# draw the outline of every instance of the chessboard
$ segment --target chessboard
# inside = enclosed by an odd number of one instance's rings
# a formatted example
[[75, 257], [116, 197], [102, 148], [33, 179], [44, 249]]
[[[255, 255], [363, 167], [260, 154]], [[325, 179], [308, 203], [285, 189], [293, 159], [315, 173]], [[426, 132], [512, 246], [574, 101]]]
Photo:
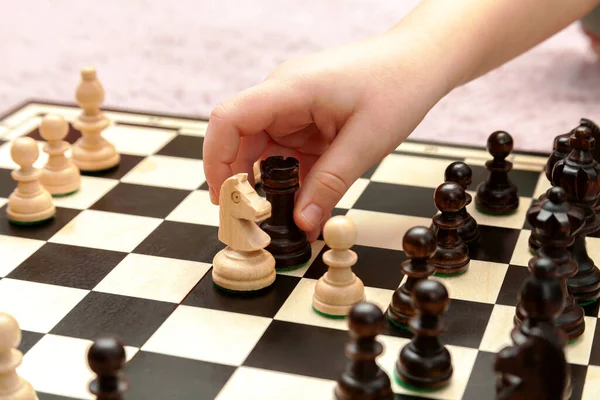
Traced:
[[[211, 204], [203, 170], [202, 150], [207, 121], [201, 119], [103, 108], [111, 123], [102, 133], [116, 148], [121, 157], [118, 167], [101, 173], [82, 173], [80, 190], [68, 196], [53, 197], [57, 215], [42, 226], [12, 225], [7, 218], [7, 201], [17, 184], [10, 174], [17, 166], [11, 156], [11, 143], [19, 137], [31, 137], [39, 144], [40, 156], [33, 166], [41, 168], [48, 159], [38, 127], [47, 114], [60, 114], [70, 123], [66, 141], [72, 144], [82, 135], [72, 124], [82, 110], [76, 105], [32, 101], [19, 106], [0, 119], [0, 254], [0, 310], [15, 317], [23, 333], [18, 349], [24, 354], [17, 373], [32, 384], [41, 400], [94, 398], [87, 387], [94, 376], [87, 364], [87, 351], [95, 339], [105, 334], [116, 335], [125, 343], [126, 361], [123, 373], [130, 383], [125, 398], [142, 400], [231, 399], [331, 399], [334, 387], [346, 367], [345, 345], [349, 339], [348, 320], [325, 318], [310, 307], [316, 283], [327, 269], [322, 257], [327, 248], [322, 236], [312, 244], [311, 260], [301, 269], [278, 273], [272, 288], [254, 296], [240, 296], [216, 289], [211, 276], [212, 259], [225, 246], [218, 240], [219, 207]], [[378, 339], [385, 348], [377, 362], [390, 377], [397, 399], [493, 400], [495, 396], [495, 353], [509, 344], [519, 291], [528, 273], [530, 226], [524, 217], [533, 200], [550, 188], [543, 170], [549, 155], [513, 151], [507, 159], [514, 164], [509, 177], [518, 187], [519, 209], [508, 216], [481, 214], [471, 202], [467, 209], [479, 224], [481, 239], [467, 273], [454, 277], [431, 277], [445, 284], [450, 300], [441, 341], [451, 353], [454, 371], [450, 385], [440, 391], [418, 392], [399, 385], [391, 377], [400, 349], [409, 342], [412, 334], [387, 322]], [[454, 161], [466, 162], [474, 173], [468, 192], [475, 197], [475, 187], [487, 177], [485, 162], [491, 158], [483, 143], [479, 146], [459, 146], [408, 140], [358, 179], [335, 208], [334, 214], [348, 216], [357, 226], [355, 274], [363, 281], [367, 300], [386, 310], [394, 292], [405, 279], [400, 266], [407, 258], [402, 248], [403, 235], [413, 226], [431, 226], [432, 216], [438, 212], [433, 202], [434, 191], [444, 180], [444, 169]], [[599, 307], [597, 302], [585, 306], [585, 333], [564, 350], [572, 372], [573, 399], [594, 400], [600, 398], [600, 336]], [[594, 234], [587, 238], [589, 256], [600, 261], [600, 235]], [[564, 132], [549, 133], [549, 153], [553, 137]]]

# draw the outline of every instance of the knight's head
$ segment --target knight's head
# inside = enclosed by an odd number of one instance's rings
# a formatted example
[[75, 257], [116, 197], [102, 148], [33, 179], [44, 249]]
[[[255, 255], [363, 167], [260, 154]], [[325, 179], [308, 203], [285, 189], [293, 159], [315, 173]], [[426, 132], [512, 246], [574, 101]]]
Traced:
[[251, 220], [256, 222], [261, 221], [269, 217], [271, 213], [271, 204], [265, 199], [260, 197], [248, 181], [246, 173], [239, 173], [228, 178], [224, 183], [221, 188], [219, 205], [222, 212], [233, 218]]

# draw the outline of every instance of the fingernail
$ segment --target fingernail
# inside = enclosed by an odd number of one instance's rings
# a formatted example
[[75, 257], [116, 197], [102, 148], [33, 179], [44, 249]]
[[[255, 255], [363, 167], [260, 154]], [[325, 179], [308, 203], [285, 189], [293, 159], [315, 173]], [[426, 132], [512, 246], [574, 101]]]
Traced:
[[309, 204], [302, 212], [302, 216], [314, 227], [318, 227], [320, 223], [323, 216], [323, 212], [322, 208], [315, 204]]
[[212, 187], [209, 187], [209, 194], [211, 201], [211, 202], [216, 203], [217, 201], [217, 197], [215, 192]]

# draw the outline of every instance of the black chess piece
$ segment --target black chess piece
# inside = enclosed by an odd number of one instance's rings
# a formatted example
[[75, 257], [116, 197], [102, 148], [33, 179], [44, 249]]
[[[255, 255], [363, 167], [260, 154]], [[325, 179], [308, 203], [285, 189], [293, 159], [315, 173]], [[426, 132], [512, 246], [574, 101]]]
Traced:
[[518, 188], [509, 178], [509, 173], [512, 169], [512, 162], [505, 160], [513, 149], [513, 140], [510, 134], [504, 131], [495, 131], [489, 137], [487, 143], [487, 148], [493, 159], [486, 162], [486, 167], [489, 172], [488, 178], [479, 184], [476, 191], [475, 202], [476, 208], [482, 212], [494, 215], [501, 215], [511, 213], [518, 209], [519, 205]]
[[[597, 144], [600, 140], [600, 127], [593, 121], [587, 118], [580, 118], [580, 125], [589, 128], [591, 136], [592, 136]], [[600, 146], [596, 145], [592, 151], [593, 156], [596, 161], [600, 164]]]
[[[572, 291], [567, 284], [567, 279], [575, 275], [577, 271], [577, 265], [567, 248], [574, 243], [575, 236], [583, 226], [584, 220], [583, 212], [566, 201], [566, 193], [561, 187], [555, 186], [548, 190], [546, 199], [530, 208], [527, 213], [527, 220], [533, 226], [532, 235], [540, 245], [536, 255], [552, 260], [557, 266], [557, 278], [563, 287], [565, 294], [565, 302], [563, 311], [557, 318], [556, 323], [568, 336], [569, 340], [574, 340], [583, 334], [585, 329], [584, 310], [575, 300]], [[518, 323], [524, 319], [520, 304], [518, 304], [514, 323]]]
[[88, 350], [87, 359], [89, 367], [97, 376], [89, 385], [90, 392], [96, 396], [96, 400], [123, 400], [125, 392], [128, 390], [128, 381], [120, 375], [126, 360], [126, 355], [123, 342], [115, 336], [105, 336], [96, 340]]
[[480, 232], [477, 222], [467, 210], [467, 206], [472, 202], [472, 196], [467, 191], [468, 187], [472, 184], [472, 170], [470, 166], [463, 162], [456, 161], [449, 164], [445, 171], [445, 181], [458, 183], [465, 190], [466, 202], [464, 207], [459, 211], [459, 215], [464, 218], [464, 224], [459, 228], [458, 232], [461, 237], [469, 249], [473, 249], [479, 242], [480, 238]]
[[558, 267], [551, 259], [544, 257], [533, 257], [529, 263], [531, 274], [525, 281], [522, 286], [519, 298], [519, 306], [523, 315], [522, 321], [515, 325], [511, 333], [513, 344], [520, 345], [524, 344], [534, 328], [539, 328], [564, 341], [567, 336], [565, 332], [556, 325], [555, 321], [564, 309], [565, 303], [565, 295], [564, 286], [558, 278], [559, 273]]
[[436, 236], [432, 229], [421, 226], [417, 226], [408, 230], [404, 236], [402, 246], [404, 252], [409, 259], [403, 262], [401, 266], [403, 274], [407, 277], [406, 281], [398, 288], [393, 293], [391, 302], [386, 313], [387, 318], [395, 325], [400, 327], [405, 328], [415, 313], [412, 303], [412, 292], [416, 283], [434, 274], [436, 268], [428, 262], [436, 249]]
[[276, 262], [276, 270], [289, 270], [299, 268], [310, 260], [312, 253], [312, 249], [305, 232], [299, 229], [294, 221], [293, 214], [295, 199], [295, 194], [299, 188], [299, 161], [292, 157], [273, 156], [261, 161], [261, 185], [267, 199], [272, 205], [271, 217], [260, 223], [260, 227], [271, 237], [271, 241], [266, 250], [272, 254]]
[[348, 314], [350, 339], [346, 345], [345, 352], [349, 360], [347, 367], [337, 382], [334, 392], [335, 400], [392, 400], [394, 396], [389, 376], [377, 365], [376, 358], [383, 353], [383, 345], [376, 340], [376, 336], [380, 334], [384, 326], [385, 320], [384, 314], [378, 306], [368, 301], [364, 301], [352, 307]]
[[568, 285], [572, 290], [577, 302], [581, 304], [586, 304], [597, 300], [600, 296], [600, 271], [588, 254], [586, 248], [586, 235], [597, 232], [600, 228], [600, 219], [596, 211], [600, 189], [600, 165], [593, 157], [592, 151], [595, 147], [595, 140], [592, 136], [590, 128], [585, 125], [581, 125], [574, 130], [569, 143], [571, 150], [567, 157], [558, 161], [553, 169], [552, 178], [553, 184], [564, 188], [569, 202], [583, 211], [585, 220], [584, 225], [575, 238], [573, 245], [569, 248], [572, 258], [577, 262], [578, 270], [576, 274], [568, 279]]
[[564, 354], [564, 343], [552, 336], [552, 334], [540, 328], [533, 328], [525, 341], [519, 345], [507, 346], [497, 353], [494, 364], [494, 369], [497, 375], [496, 390], [496, 400], [566, 400], [571, 398], [572, 392], [570, 367]]
[[447, 385], [453, 374], [453, 367], [450, 353], [440, 342], [439, 337], [445, 329], [442, 315], [447, 311], [449, 304], [449, 295], [444, 285], [436, 280], [429, 279], [419, 281], [414, 287], [412, 299], [417, 314], [410, 320], [409, 325], [414, 335], [410, 342], [402, 348], [395, 365], [395, 378], [400, 385], [423, 389], [438, 389]]
[[434, 202], [440, 213], [436, 214], [432, 219], [434, 225], [437, 233], [437, 247], [435, 252], [429, 262], [436, 267], [436, 275], [441, 276], [452, 276], [464, 273], [468, 270], [470, 264], [470, 260], [468, 248], [457, 231], [464, 225], [464, 220], [459, 211], [465, 207], [466, 199], [466, 195], [464, 190], [457, 182], [445, 182], [438, 187], [434, 193]]

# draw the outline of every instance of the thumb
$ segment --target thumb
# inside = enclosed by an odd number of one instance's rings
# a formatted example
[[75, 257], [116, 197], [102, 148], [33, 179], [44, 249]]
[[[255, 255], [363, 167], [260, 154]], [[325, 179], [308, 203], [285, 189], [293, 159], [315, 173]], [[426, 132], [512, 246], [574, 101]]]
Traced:
[[326, 151], [314, 164], [306, 176], [299, 191], [294, 212], [294, 219], [298, 227], [304, 231], [309, 232], [310, 237], [316, 237], [315, 231], [320, 231], [322, 225], [329, 216], [334, 208], [355, 181], [376, 162], [380, 159], [385, 151], [382, 141], [375, 143], [375, 135], [363, 114], [358, 118], [354, 118], [348, 121]]

